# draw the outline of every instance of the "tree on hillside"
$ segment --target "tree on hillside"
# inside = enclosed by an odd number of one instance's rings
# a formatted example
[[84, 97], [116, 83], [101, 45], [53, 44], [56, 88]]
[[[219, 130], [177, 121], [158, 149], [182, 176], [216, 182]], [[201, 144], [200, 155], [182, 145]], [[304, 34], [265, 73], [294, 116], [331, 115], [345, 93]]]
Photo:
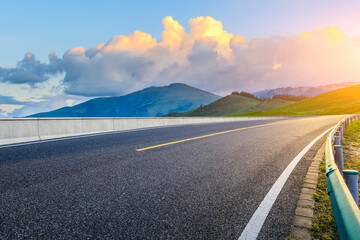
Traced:
[[271, 97], [274, 99], [279, 99], [289, 101], [298, 101], [303, 100], [307, 98], [308, 98], [308, 96], [302, 95], [303, 94], [297, 96], [289, 94], [278, 94]]
[[238, 92], [239, 91], [235, 91], [230, 95], [237, 95], [249, 98], [260, 101], [264, 102], [265, 101], [269, 99], [270, 98], [262, 97], [260, 98], [248, 92], [244, 91]]

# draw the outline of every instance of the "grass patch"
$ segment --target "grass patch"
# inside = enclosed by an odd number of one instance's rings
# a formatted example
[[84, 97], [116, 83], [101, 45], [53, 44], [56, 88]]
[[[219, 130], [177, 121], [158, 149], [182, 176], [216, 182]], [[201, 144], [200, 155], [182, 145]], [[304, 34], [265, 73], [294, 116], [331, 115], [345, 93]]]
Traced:
[[315, 199], [314, 212], [314, 217], [312, 226], [311, 231], [312, 239], [327, 240], [340, 239], [337, 233], [336, 224], [331, 205], [331, 201], [327, 191], [326, 173], [325, 166], [325, 159], [323, 158], [320, 165], [320, 169], [316, 192], [314, 195]]
[[355, 170], [360, 171], [360, 121], [354, 121], [345, 129], [343, 148], [344, 169], [351, 169]]

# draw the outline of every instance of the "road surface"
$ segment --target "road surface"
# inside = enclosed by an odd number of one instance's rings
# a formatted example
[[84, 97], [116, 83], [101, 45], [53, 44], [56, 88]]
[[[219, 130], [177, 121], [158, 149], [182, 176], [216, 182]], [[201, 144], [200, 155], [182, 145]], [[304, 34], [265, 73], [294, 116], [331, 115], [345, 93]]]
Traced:
[[[336, 124], [343, 116], [325, 116], [323, 117], [297, 117], [281, 120], [261, 120], [168, 127], [124, 132], [95, 136], [0, 148], [0, 239], [22, 239], [26, 238], [41, 239], [232, 239], [238, 239], [252, 216], [267, 193], [287, 166], [302, 149], [323, 132]], [[322, 143], [323, 138], [315, 144], [296, 166], [279, 195], [258, 235], [258, 239], [283, 239], [288, 236], [298, 196], [304, 176], [310, 163], [309, 158], [313, 157]]]

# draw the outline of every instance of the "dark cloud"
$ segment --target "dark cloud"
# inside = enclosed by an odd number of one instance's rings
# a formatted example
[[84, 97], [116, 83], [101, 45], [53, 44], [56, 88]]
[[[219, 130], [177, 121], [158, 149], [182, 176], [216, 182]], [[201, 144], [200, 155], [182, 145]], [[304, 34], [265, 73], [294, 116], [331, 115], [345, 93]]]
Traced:
[[[0, 95], [0, 104], [9, 104], [20, 105], [24, 105], [24, 102], [19, 101], [15, 100], [12, 96], [8, 96]], [[26, 101], [25, 103], [27, 103]]]
[[62, 60], [56, 57], [56, 56], [53, 50], [49, 55], [49, 64], [42, 63], [35, 59], [35, 55], [31, 52], [26, 53], [24, 59], [18, 62], [17, 66], [14, 68], [0, 68], [0, 82], [8, 82], [14, 84], [28, 84], [33, 87], [35, 84], [47, 81], [51, 75], [56, 73], [62, 71]]

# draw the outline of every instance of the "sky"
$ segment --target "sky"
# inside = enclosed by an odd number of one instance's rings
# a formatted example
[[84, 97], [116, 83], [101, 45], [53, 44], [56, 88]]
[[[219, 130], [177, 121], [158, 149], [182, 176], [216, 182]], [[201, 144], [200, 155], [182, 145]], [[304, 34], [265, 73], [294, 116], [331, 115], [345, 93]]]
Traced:
[[225, 1], [107, 1], [1, 1], [0, 16], [0, 117], [19, 117], [73, 105], [95, 97], [119, 96], [151, 86], [163, 86], [175, 82], [182, 82], [223, 96], [235, 90], [255, 91], [278, 87], [312, 86], [345, 81], [360, 81], [360, 1], [309, 0]]

